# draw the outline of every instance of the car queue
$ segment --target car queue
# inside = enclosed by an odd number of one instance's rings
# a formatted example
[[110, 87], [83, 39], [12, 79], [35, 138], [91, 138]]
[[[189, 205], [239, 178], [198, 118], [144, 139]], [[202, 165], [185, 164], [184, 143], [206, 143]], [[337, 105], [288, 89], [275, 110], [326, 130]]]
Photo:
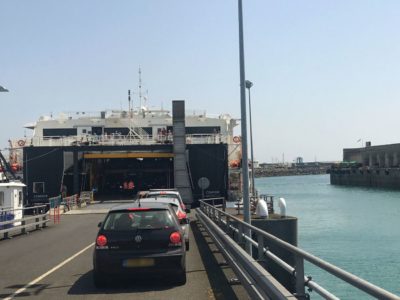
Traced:
[[189, 249], [189, 220], [187, 214], [189, 210], [184, 205], [178, 191], [173, 191], [173, 197], [163, 193], [148, 192], [138, 192], [138, 198], [131, 203], [116, 206], [110, 209], [103, 222], [98, 224], [99, 230], [96, 239], [93, 257], [93, 280], [96, 287], [106, 286], [110, 279], [123, 278], [127, 279], [160, 277], [179, 285], [186, 284], [186, 253]]

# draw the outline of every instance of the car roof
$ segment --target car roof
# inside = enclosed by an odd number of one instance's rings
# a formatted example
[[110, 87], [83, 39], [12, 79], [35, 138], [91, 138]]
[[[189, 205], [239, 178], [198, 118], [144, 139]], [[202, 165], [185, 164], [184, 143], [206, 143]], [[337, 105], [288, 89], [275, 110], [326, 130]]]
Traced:
[[148, 195], [157, 194], [170, 194], [179, 195], [181, 194], [177, 191], [169, 190], [152, 190], [148, 192]]
[[127, 204], [126, 204], [115, 206], [110, 209], [110, 213], [112, 211], [126, 210], [134, 208], [145, 208], [164, 209], [168, 209], [169, 206], [168, 203], [164, 202], [158, 202], [154, 201], [150, 202], [146, 202], [142, 204], [140, 200], [140, 203], [137, 201]]
[[144, 198], [140, 199], [140, 202], [143, 203], [168, 203], [177, 203], [177, 205], [179, 204], [179, 200], [177, 198], [169, 197], [147, 197], [149, 198]]

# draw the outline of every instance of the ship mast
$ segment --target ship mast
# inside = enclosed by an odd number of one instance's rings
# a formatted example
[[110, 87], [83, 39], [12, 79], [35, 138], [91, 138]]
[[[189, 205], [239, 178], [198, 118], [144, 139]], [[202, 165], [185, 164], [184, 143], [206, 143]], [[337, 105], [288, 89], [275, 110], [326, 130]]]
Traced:
[[128, 137], [130, 142], [132, 138], [140, 138], [139, 134], [134, 130], [133, 121], [133, 105], [131, 105], [131, 94], [130, 90], [128, 90], [128, 94], [129, 110], [129, 130]]
[[139, 110], [143, 109], [142, 108], [142, 89], [141, 91], [142, 85], [141, 73], [141, 69], [139, 66], [139, 95], [140, 105]]

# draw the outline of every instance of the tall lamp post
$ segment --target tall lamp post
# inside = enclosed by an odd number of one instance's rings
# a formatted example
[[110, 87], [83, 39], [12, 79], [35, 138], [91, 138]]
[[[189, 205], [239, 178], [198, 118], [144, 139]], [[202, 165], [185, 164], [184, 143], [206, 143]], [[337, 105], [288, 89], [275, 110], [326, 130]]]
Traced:
[[[238, 0], [239, 41], [240, 82], [241, 108], [241, 127], [242, 163], [241, 165], [242, 169], [242, 176], [243, 180], [242, 184], [243, 200], [243, 219], [245, 223], [251, 224], [250, 202], [249, 195], [249, 180], [248, 157], [247, 134], [246, 102], [245, 70], [244, 55], [243, 28], [242, 0]], [[252, 246], [246, 238], [246, 243], [245, 248], [247, 253], [251, 255], [252, 251]], [[244, 232], [247, 236], [251, 237], [251, 230], [246, 228]]]
[[251, 81], [247, 80], [245, 81], [245, 85], [248, 90], [249, 111], [249, 115], [250, 133], [250, 137], [251, 157], [251, 180], [252, 192], [252, 196], [255, 197], [255, 192], [254, 173], [254, 159], [253, 144], [252, 125], [251, 103], [251, 95], [250, 90], [253, 85], [253, 84]]
[[10, 91], [2, 86], [0, 86], [0, 92], [8, 92]]

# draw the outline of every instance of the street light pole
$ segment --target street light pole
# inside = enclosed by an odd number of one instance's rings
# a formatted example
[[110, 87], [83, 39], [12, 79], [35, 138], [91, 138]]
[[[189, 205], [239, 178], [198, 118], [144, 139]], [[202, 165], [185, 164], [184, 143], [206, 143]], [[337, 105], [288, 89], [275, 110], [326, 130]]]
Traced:
[[[243, 184], [242, 188], [243, 196], [243, 219], [245, 223], [251, 224], [250, 202], [249, 197], [249, 181], [248, 158], [247, 133], [246, 103], [245, 82], [245, 72], [244, 53], [243, 30], [243, 21], [242, 4], [242, 0], [238, 0], [238, 10], [239, 32], [239, 49], [240, 71], [240, 84], [241, 106], [241, 138], [242, 162], [241, 166], [242, 168]], [[247, 253], [251, 254], [252, 250], [250, 242], [246, 238], [246, 244], [245, 248]], [[250, 237], [251, 232], [250, 229], [245, 229], [244, 233]]]
[[250, 134], [250, 138], [251, 156], [251, 176], [252, 196], [255, 197], [255, 192], [254, 173], [254, 160], [253, 143], [252, 124], [251, 104], [251, 95], [250, 90], [253, 85], [252, 81], [246, 80], [245, 83], [247, 90], [248, 88], [249, 112]]

